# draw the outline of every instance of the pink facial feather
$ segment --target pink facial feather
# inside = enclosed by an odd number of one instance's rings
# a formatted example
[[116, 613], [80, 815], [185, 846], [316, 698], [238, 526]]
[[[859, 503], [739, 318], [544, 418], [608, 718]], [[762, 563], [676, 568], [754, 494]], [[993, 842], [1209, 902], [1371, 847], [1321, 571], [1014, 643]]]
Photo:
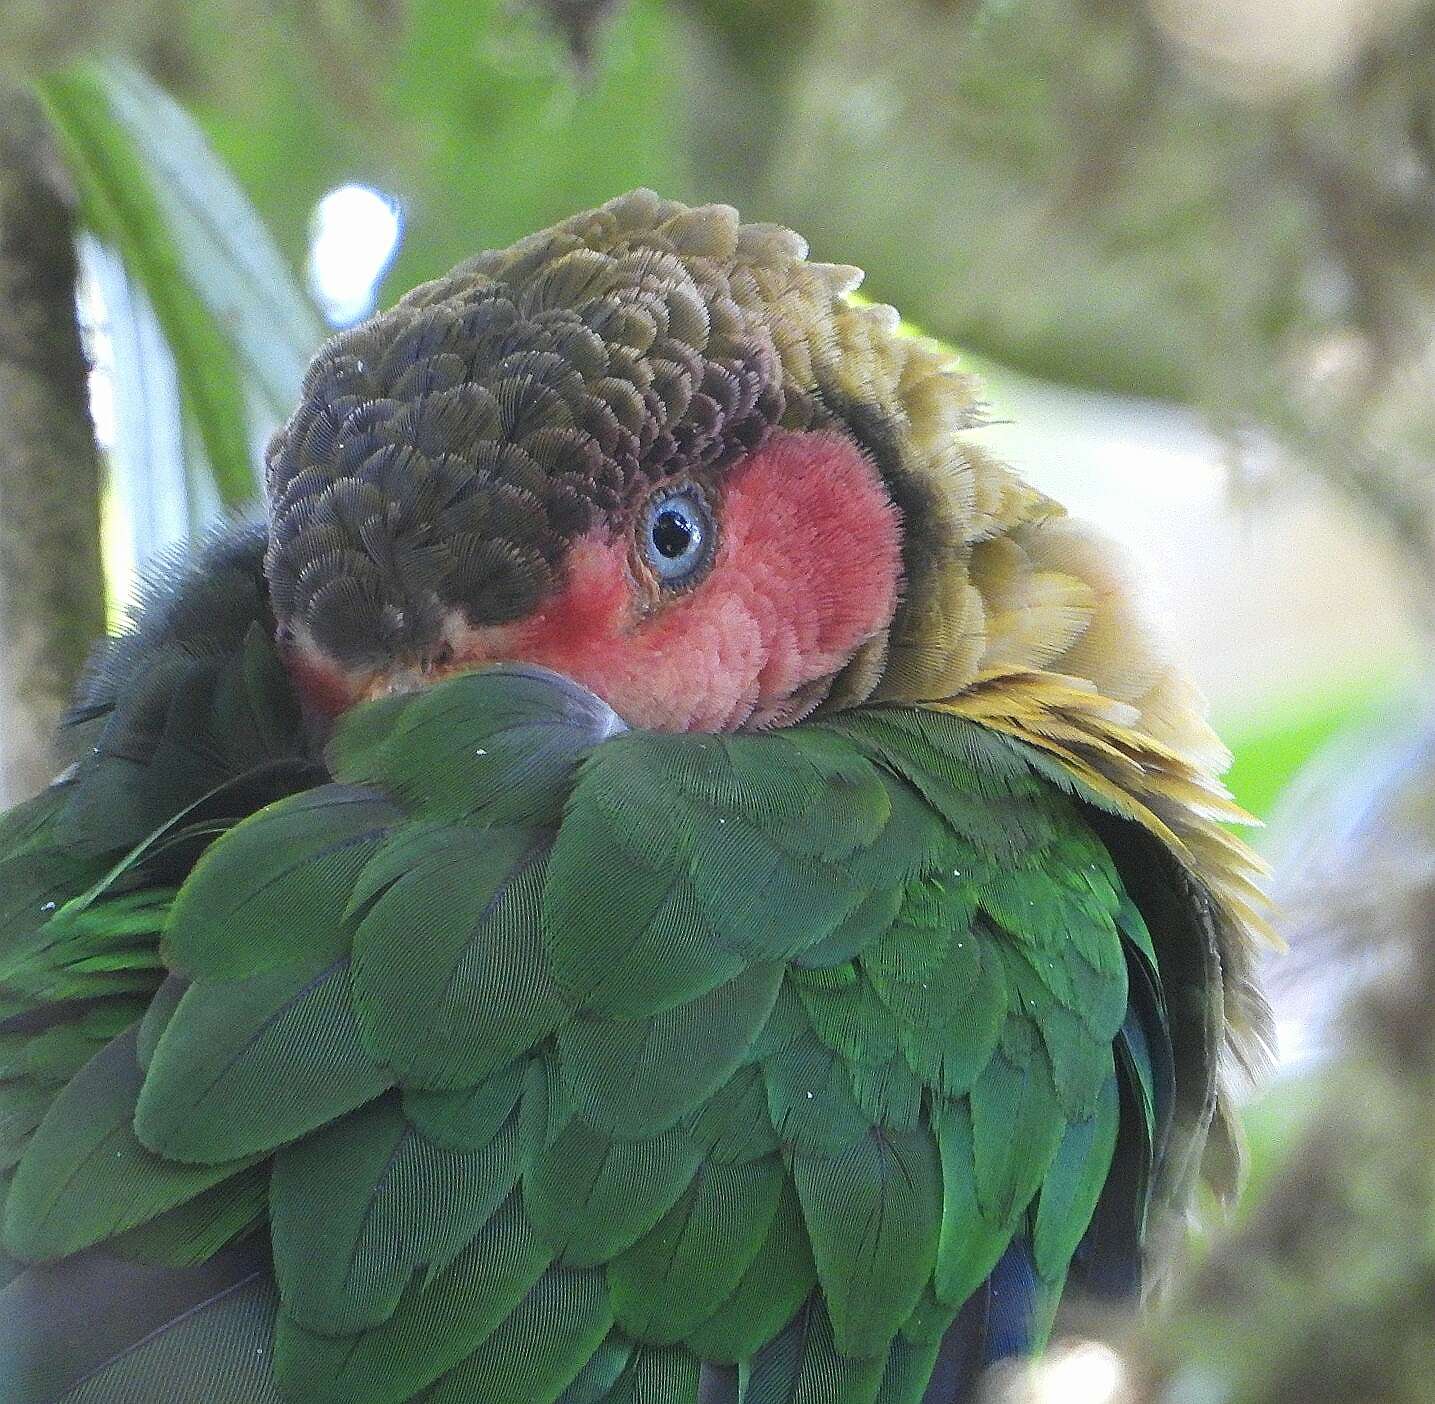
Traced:
[[[727, 473], [716, 505], [718, 549], [711, 571], [689, 593], [663, 597], [635, 566], [630, 532], [599, 528], [573, 543], [562, 589], [531, 617], [508, 625], [450, 629], [454, 673], [497, 661], [529, 661], [562, 672], [600, 695], [633, 726], [657, 731], [724, 731], [747, 725], [782, 725], [799, 719], [812, 704], [812, 686], [836, 674], [857, 648], [890, 624], [900, 586], [900, 521], [872, 462], [851, 441], [836, 432], [783, 432], [774, 433], [763, 448]], [[346, 690], [353, 700], [385, 690], [383, 678], [359, 680], [345, 690], [319, 662], [300, 658], [295, 677], [317, 707], [331, 713]]]

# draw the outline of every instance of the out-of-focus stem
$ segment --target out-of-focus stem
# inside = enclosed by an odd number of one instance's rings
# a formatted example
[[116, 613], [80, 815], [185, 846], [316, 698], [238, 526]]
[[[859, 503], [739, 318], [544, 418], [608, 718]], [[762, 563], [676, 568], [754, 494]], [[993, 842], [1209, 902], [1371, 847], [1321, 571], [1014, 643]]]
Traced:
[[79, 337], [75, 301], [76, 266], [71, 212], [39, 166], [47, 135], [41, 117], [23, 92], [0, 88], [0, 804], [9, 804], [41, 787], [56, 768], [49, 740], [92, 644], [104, 628], [104, 594], [100, 544], [101, 469], [88, 411], [87, 368]]

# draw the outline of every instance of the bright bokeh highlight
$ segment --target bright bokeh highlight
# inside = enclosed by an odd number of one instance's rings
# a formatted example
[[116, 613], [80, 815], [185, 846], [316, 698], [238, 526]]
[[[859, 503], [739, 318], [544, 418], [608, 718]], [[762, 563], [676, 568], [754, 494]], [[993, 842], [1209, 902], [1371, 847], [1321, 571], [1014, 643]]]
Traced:
[[379, 283], [395, 256], [402, 236], [402, 217], [399, 202], [375, 188], [360, 184], [347, 184], [330, 191], [316, 204], [307, 273], [310, 290], [331, 326], [349, 326], [370, 314], [375, 308]]
[[1114, 1350], [1098, 1342], [1084, 1342], [1064, 1348], [1059, 1347], [1037, 1365], [1032, 1398], [1039, 1404], [1116, 1404], [1123, 1381], [1123, 1364]]

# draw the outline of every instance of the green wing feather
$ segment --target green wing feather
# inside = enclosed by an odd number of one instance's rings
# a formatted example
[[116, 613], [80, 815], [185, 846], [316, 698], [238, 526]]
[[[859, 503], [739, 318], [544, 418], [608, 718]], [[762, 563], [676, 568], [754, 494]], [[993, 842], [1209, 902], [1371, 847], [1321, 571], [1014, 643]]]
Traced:
[[135, 1053], [135, 1036], [133, 1028], [102, 1047], [63, 1088], [50, 1105], [19, 1164], [6, 1204], [5, 1239], [10, 1251], [33, 1262], [51, 1260], [72, 1254], [149, 1220], [193, 1198], [246, 1167], [242, 1162], [193, 1166], [154, 1154], [138, 1141], [134, 1128], [135, 1110], [143, 1075]]
[[117, 1401], [202, 1400], [207, 1404], [286, 1404], [272, 1376], [272, 1349], [278, 1300], [262, 1263], [250, 1257], [238, 1264], [221, 1262], [181, 1271], [125, 1266], [112, 1272], [86, 1255], [60, 1268], [32, 1270], [7, 1289], [0, 1319], [0, 1392], [7, 1401], [43, 1401], [47, 1404], [113, 1404]]
[[635, 1345], [616, 1328], [591, 1354], [581, 1370], [558, 1397], [555, 1404], [605, 1404], [611, 1392], [634, 1353]]
[[543, 960], [537, 913], [543, 879], [545, 838], [533, 830], [504, 826], [481, 830], [417, 825], [400, 832], [365, 869], [349, 902], [356, 919], [350, 987], [363, 1039], [375, 1059], [390, 1067], [405, 1085], [432, 1089], [471, 1087], [530, 1048], [559, 1024], [566, 1012]]
[[675, 1204], [647, 1234], [608, 1265], [616, 1321], [632, 1336], [649, 1342], [674, 1343], [685, 1340], [692, 1329], [712, 1316], [737, 1290], [757, 1256], [778, 1211], [786, 1178], [782, 1160], [773, 1155], [736, 1164], [705, 1161]]
[[[456, 1150], [437, 1144], [406, 1118], [400, 1098], [393, 1093], [284, 1148], [275, 1156], [271, 1182], [271, 1232], [280, 1288], [288, 1315], [311, 1330], [333, 1335], [353, 1334], [391, 1319], [403, 1293], [417, 1274], [430, 1279], [443, 1271], [481, 1230], [515, 1186], [519, 1172], [517, 1118], [512, 1114], [481, 1148]], [[345, 1166], [345, 1175], [336, 1180], [333, 1167]]]
[[[256, 1400], [269, 1397], [268, 1357], [243, 1350], [222, 1362], [212, 1339], [203, 1359], [195, 1352], [209, 1330], [273, 1337], [272, 1290], [200, 1302], [189, 1272], [211, 1279], [222, 1248], [263, 1224], [268, 1168], [194, 1168], [156, 1157], [135, 1138], [132, 1117], [142, 1069], [184, 985], [166, 978], [158, 941], [174, 891], [214, 836], [268, 801], [313, 783], [323, 772], [306, 750], [298, 708], [273, 648], [262, 579], [263, 531], [244, 529], [204, 545], [179, 580], [152, 591], [134, 632], [111, 642], [98, 656], [70, 722], [67, 745], [81, 759], [43, 793], [0, 820], [0, 1167], [18, 1166], [19, 1191], [0, 1173], [8, 1236], [31, 1256], [50, 1258], [103, 1238], [104, 1249], [27, 1272], [7, 1257], [6, 1338], [0, 1345], [0, 1394], [29, 1398], [19, 1380], [60, 1368], [80, 1398], [157, 1396], [156, 1379], [193, 1380], [206, 1398]], [[143, 1360], [131, 1355], [133, 1312], [96, 1310], [96, 1301], [172, 1304], [181, 1295], [191, 1313], [171, 1334], [158, 1314], [145, 1329], [155, 1343]], [[112, 1287], [103, 1274], [126, 1263], [154, 1265], [143, 1286]], [[84, 1381], [76, 1370], [87, 1359], [94, 1371]], [[52, 1353], [47, 1338], [66, 1342]]]
[[[388, 1317], [372, 1328], [347, 1333], [317, 1332], [299, 1324], [287, 1310], [282, 1308], [275, 1339], [277, 1380], [289, 1397], [319, 1404], [376, 1400], [406, 1400], [468, 1358], [503, 1321], [507, 1320], [550, 1266], [552, 1254], [537, 1234], [523, 1206], [521, 1191], [514, 1190], [444, 1269], [429, 1279], [421, 1275], [412, 1280]], [[275, 1263], [280, 1285], [291, 1271], [303, 1272], [303, 1264]]]
[[647, 1346], [635, 1350], [607, 1397], [607, 1404], [698, 1404], [701, 1380], [700, 1364], [690, 1351], [677, 1347]]
[[[1120, 1121], [1130, 1108], [1154, 1157], [1167, 1089], [1130, 1001], [1161, 1002], [1151, 941], [1079, 803], [1010, 744], [958, 719], [875, 709], [775, 734], [681, 737], [626, 733], [595, 698], [537, 669], [493, 669], [358, 711], [338, 728], [325, 784], [267, 803], [237, 825], [221, 817], [167, 868], [143, 856], [52, 873], [63, 804], [53, 799], [6, 821], [0, 871], [16, 874], [0, 951], [0, 995], [64, 1015], [0, 1034], [0, 1108], [19, 1164], [4, 1223], [8, 1251], [37, 1260], [89, 1245], [178, 1266], [266, 1224], [276, 1294], [272, 1386], [283, 1398], [393, 1404], [408, 1400], [695, 1399], [702, 1360], [735, 1367], [743, 1401], [916, 1401], [948, 1325], [1020, 1236], [1053, 1300], [1106, 1188]], [[248, 747], [271, 746], [249, 633], [235, 656], [250, 707], [231, 699]]]
[[793, 1318], [816, 1284], [816, 1270], [797, 1192], [786, 1176], [776, 1209], [762, 1241], [733, 1290], [716, 1310], [689, 1330], [686, 1339], [693, 1353], [704, 1360], [734, 1365], [749, 1358], [767, 1342], [775, 1338]]
[[690, 1134], [680, 1127], [636, 1139], [613, 1138], [574, 1116], [524, 1175], [526, 1202], [538, 1229], [562, 1263], [574, 1266], [607, 1262], [651, 1229], [676, 1201], [699, 1167], [702, 1152]]
[[[571, 1270], [553, 1268], [543, 1274], [512, 1311], [457, 1368], [450, 1371], [425, 1397], [426, 1404], [465, 1404], [477, 1397], [496, 1404], [522, 1404], [559, 1397], [603, 1345], [614, 1320], [604, 1273], [599, 1268]], [[641, 1396], [678, 1404], [682, 1395]]]
[[695, 998], [646, 1018], [611, 1019], [598, 1017], [568, 1020], [558, 1029], [556, 1042], [559, 1065], [576, 1113], [591, 1126], [626, 1139], [654, 1134], [676, 1124], [683, 1115], [704, 1105], [749, 1057], [754, 1040], [767, 1021], [777, 997], [784, 970], [778, 962], [750, 966], [741, 976]]
[[885, 1370], [885, 1354], [850, 1357], [839, 1349], [834, 1327], [820, 1297], [812, 1296], [789, 1325], [742, 1364], [739, 1376], [739, 1404], [875, 1404]]

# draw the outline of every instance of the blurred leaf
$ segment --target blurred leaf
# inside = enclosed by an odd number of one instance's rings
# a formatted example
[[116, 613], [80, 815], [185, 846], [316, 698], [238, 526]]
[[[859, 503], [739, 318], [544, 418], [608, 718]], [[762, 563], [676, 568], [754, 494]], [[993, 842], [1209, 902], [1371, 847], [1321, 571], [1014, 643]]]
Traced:
[[116, 119], [131, 135], [150, 175], [160, 207], [177, 243], [189, 279], [232, 342], [247, 380], [261, 393], [261, 406], [277, 418], [287, 417], [295, 403], [305, 367], [324, 334], [315, 310], [297, 285], [264, 224], [235, 179], [211, 149], [201, 130], [185, 110], [131, 66], [111, 63], [101, 70]]
[[80, 240], [80, 265], [92, 283], [103, 318], [92, 330], [95, 368], [110, 376], [113, 404], [113, 439], [109, 446], [109, 491], [120, 513], [106, 529], [107, 571], [113, 604], [122, 608], [130, 600], [134, 569], [202, 528], [219, 506], [197, 434], [186, 434], [177, 369], [151, 303], [129, 275], [117, 250], [87, 233]]
[[1306, 693], [1288, 698], [1282, 705], [1268, 706], [1261, 716], [1225, 720], [1220, 727], [1234, 754], [1234, 764], [1223, 779], [1239, 803], [1258, 818], [1268, 817], [1283, 789], [1334, 736], [1367, 720], [1390, 694], [1393, 683], [1391, 676], [1366, 676], [1312, 696]]
[[36, 85], [53, 121], [79, 191], [85, 223], [118, 249], [131, 278], [147, 294], [173, 356], [186, 409], [197, 429], [220, 497], [230, 507], [255, 496], [255, 420], [273, 422], [288, 412], [297, 397], [303, 367], [321, 338], [320, 326], [255, 212], [185, 111], [131, 67], [114, 61], [77, 67], [42, 79]]

